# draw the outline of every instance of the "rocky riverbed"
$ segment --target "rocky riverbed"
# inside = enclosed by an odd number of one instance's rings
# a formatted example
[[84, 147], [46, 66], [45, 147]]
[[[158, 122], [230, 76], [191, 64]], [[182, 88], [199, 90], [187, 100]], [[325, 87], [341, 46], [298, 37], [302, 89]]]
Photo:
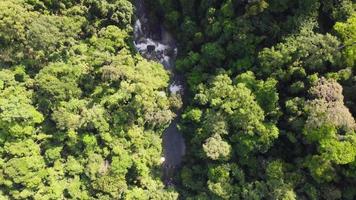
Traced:
[[[178, 49], [177, 48], [176, 42], [170, 33], [160, 24], [152, 24], [152, 21], [146, 16], [149, 16], [144, 4], [144, 0], [135, 0], [136, 12], [136, 19], [134, 29], [134, 44], [136, 49], [141, 55], [147, 59], [158, 61], [171, 73], [171, 79], [169, 89], [170, 94], [184, 96], [184, 79], [181, 74], [176, 72], [174, 63], [176, 58]], [[164, 131], [163, 138], [163, 152], [164, 160], [163, 164], [164, 176], [163, 178], [166, 185], [174, 185], [174, 176], [182, 161], [182, 159], [185, 153], [185, 144], [184, 139], [177, 126], [182, 109], [181, 109], [176, 112], [177, 116], [171, 123], [168, 128]]]

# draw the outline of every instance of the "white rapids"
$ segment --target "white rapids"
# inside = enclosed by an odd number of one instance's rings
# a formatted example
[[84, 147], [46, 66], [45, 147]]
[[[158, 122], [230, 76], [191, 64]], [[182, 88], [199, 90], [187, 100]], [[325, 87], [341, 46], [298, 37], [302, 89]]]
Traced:
[[[155, 60], [161, 63], [165, 68], [167, 70], [173, 73], [174, 64], [177, 54], [177, 48], [173, 39], [171, 35], [161, 26], [161, 40], [155, 40], [149, 37], [145, 31], [143, 24], [147, 24], [148, 19], [144, 16], [141, 16], [141, 18], [137, 19], [135, 23], [134, 30], [134, 36], [135, 38], [134, 45], [137, 51], [142, 55], [148, 59]], [[183, 91], [183, 85], [177, 81], [173, 80], [169, 88], [172, 94], [181, 94]]]
[[[169, 89], [170, 94], [182, 96], [184, 95], [184, 79], [182, 75], [176, 72], [175, 67], [175, 61], [177, 54], [177, 47], [175, 41], [169, 32], [160, 24], [156, 20], [156, 24], [152, 24], [146, 16], [148, 12], [144, 4], [144, 0], [136, 0], [136, 21], [134, 27], [134, 45], [136, 49], [141, 55], [147, 59], [156, 61], [162, 64], [166, 70], [170, 72], [171, 78]], [[182, 110], [181, 108], [176, 112], [177, 116], [163, 133], [163, 156], [161, 160], [164, 171], [164, 181], [166, 185], [174, 185], [174, 173], [176, 173], [182, 161], [185, 151], [185, 141], [180, 131], [177, 126]], [[165, 96], [165, 92], [161, 92], [160, 95]]]

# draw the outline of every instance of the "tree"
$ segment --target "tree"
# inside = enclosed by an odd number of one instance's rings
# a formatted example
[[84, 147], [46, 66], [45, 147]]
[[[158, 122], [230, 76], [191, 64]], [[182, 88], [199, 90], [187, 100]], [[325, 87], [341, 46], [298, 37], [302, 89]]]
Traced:
[[[264, 112], [257, 102], [253, 93], [242, 83], [232, 84], [232, 80], [225, 74], [222, 74], [215, 77], [214, 78], [208, 87], [201, 87], [200, 92], [194, 97], [199, 104], [211, 107], [215, 112], [219, 111], [222, 117], [221, 122], [223, 123], [216, 123], [220, 121], [214, 121], [214, 123], [206, 122], [209, 128], [206, 129], [206, 133], [211, 134], [216, 134], [211, 132], [213, 129], [217, 133], [227, 134], [232, 142], [236, 144], [235, 150], [237, 154], [244, 158], [250, 153], [255, 152], [264, 152], [269, 148], [273, 141], [278, 135], [278, 129], [271, 123], [265, 122]], [[216, 139], [208, 139], [204, 149], [207, 149], [207, 144], [214, 144], [218, 142]], [[224, 119], [228, 125], [225, 129], [224, 127]], [[209, 113], [208, 109], [205, 113]]]
[[215, 43], [208, 43], [203, 46], [202, 47], [201, 51], [203, 59], [204, 65], [209, 66], [221, 66], [223, 61], [225, 58], [225, 54], [223, 49], [219, 44]]
[[349, 131], [355, 130], [355, 123], [354, 119], [349, 111], [347, 107], [345, 107], [343, 102], [344, 98], [342, 94], [342, 87], [336, 81], [330, 80], [326, 80], [325, 78], [321, 78], [316, 86], [312, 87], [310, 90], [311, 95], [315, 96], [316, 100], [310, 101], [307, 109], [310, 111], [310, 116], [307, 121], [306, 126], [311, 129], [314, 127], [322, 126], [326, 124], [329, 124], [341, 130]]
[[343, 103], [342, 87], [335, 80], [326, 80], [325, 78], [321, 78], [318, 82], [318, 84], [310, 89], [310, 93], [316, 98], [307, 104], [307, 109], [309, 115], [304, 128], [304, 133], [307, 139], [310, 143], [315, 142], [318, 144], [318, 151], [320, 155], [315, 155], [306, 160], [308, 166], [313, 176], [316, 180], [321, 182], [325, 181], [330, 182], [336, 177], [332, 163], [342, 165], [350, 163], [355, 160], [356, 152], [355, 144], [356, 140], [355, 129], [355, 121], [351, 114]]
[[36, 109], [32, 104], [32, 100], [31, 100], [33, 93], [25, 88], [24, 83], [17, 82], [15, 79], [15, 75], [12, 71], [8, 70], [1, 70], [0, 75], [3, 85], [0, 89], [0, 110], [2, 111], [0, 114], [0, 129], [7, 135], [11, 137], [19, 137], [34, 136], [36, 129], [36, 125], [40, 124], [44, 119], [43, 115], [39, 112]]
[[229, 159], [231, 156], [231, 147], [227, 142], [223, 141], [220, 135], [216, 135], [207, 139], [203, 145], [203, 149], [206, 154], [207, 157], [213, 160], [229, 160]]
[[[0, 29], [2, 30], [0, 34], [1, 41], [4, 46], [1, 50], [1, 60], [8, 62], [15, 62], [15, 58], [20, 58], [24, 55], [21, 55], [21, 44], [26, 38], [26, 25], [30, 23], [35, 18], [38, 16], [37, 13], [32, 12], [28, 12], [24, 4], [17, 1], [9, 0], [5, 0], [0, 5], [0, 11], [1, 21]], [[14, 42], [15, 40], [20, 41], [15, 43]], [[13, 46], [10, 45], [13, 44]]]
[[105, 18], [118, 25], [125, 28], [131, 24], [131, 20], [133, 15], [133, 6], [130, 1], [124, 0], [120, 0], [118, 1], [112, 2], [108, 1], [102, 2], [104, 1], [88, 1], [93, 5], [92, 8], [95, 11], [92, 13], [98, 13], [100, 18]]
[[44, 15], [32, 10], [31, 7], [22, 1], [5, 0], [0, 6], [1, 25], [1, 30], [0, 38], [4, 45], [0, 53], [2, 59], [2, 63], [13, 64], [17, 64], [22, 62], [26, 63], [27, 67], [37, 71], [37, 70], [50, 61], [59, 60], [62, 56], [66, 57], [66, 51], [77, 42], [84, 21], [84, 17], [72, 17], [52, 15]]
[[268, 195], [273, 199], [294, 200], [296, 199], [296, 195], [294, 191], [293, 184], [294, 183], [289, 182], [288, 178], [285, 173], [286, 169], [285, 165], [282, 161], [278, 160], [269, 163], [266, 170], [267, 180], [267, 184], [271, 193]]
[[356, 47], [355, 43], [356, 39], [356, 14], [354, 14], [348, 18], [346, 22], [337, 22], [334, 26], [334, 28], [343, 42], [343, 46], [341, 47], [343, 52], [343, 56], [345, 59], [345, 64], [350, 67], [354, 66], [355, 62], [355, 55]]
[[130, 1], [102, 1], [90, 0], [80, 1], [23, 0], [19, 1], [7, 0], [0, 3], [0, 42], [3, 47], [0, 52], [0, 198], [21, 199], [121, 199], [139, 196], [130, 192], [142, 191], [148, 199], [178, 199], [178, 193], [173, 189], [166, 189], [160, 178], [161, 136], [164, 129], [175, 115], [173, 109], [178, 109], [182, 103], [180, 96], [168, 95], [169, 75], [163, 66], [155, 62], [145, 60], [134, 51], [131, 43], [133, 7]]
[[325, 71], [325, 67], [328, 63], [335, 64], [338, 60], [340, 55], [337, 50], [339, 47], [340, 43], [337, 38], [329, 34], [324, 35], [312, 32], [313, 25], [307, 25], [302, 28], [300, 33], [285, 38], [284, 41], [270, 48], [263, 49], [259, 54], [259, 61], [262, 68], [262, 72], [266, 75], [271, 74], [277, 75], [283, 73], [281, 72], [289, 66], [299, 66], [303, 67], [309, 71]]
[[31, 198], [38, 191], [42, 184], [43, 179], [44, 179], [47, 173], [44, 160], [40, 154], [40, 149], [39, 145], [32, 140], [28, 139], [28, 140], [16, 142], [9, 142], [5, 143], [5, 151], [8, 156], [4, 157], [4, 162], [0, 168], [1, 169], [0, 173], [2, 177], [0, 184], [4, 186], [13, 199], [18, 199]]
[[270, 78], [265, 81], [259, 80], [257, 80], [253, 72], [249, 71], [247, 72], [239, 75], [234, 79], [238, 83], [243, 83], [252, 91], [253, 91], [256, 97], [256, 100], [261, 107], [267, 115], [273, 116], [277, 118], [279, 117], [279, 111], [278, 102], [279, 98], [276, 87], [278, 82], [274, 79]]
[[53, 109], [60, 101], [67, 101], [73, 98], [77, 98], [81, 95], [82, 91], [79, 87], [79, 80], [82, 75], [86, 73], [86, 65], [74, 65], [63, 63], [54, 63], [48, 66], [47, 66], [40, 71], [35, 78], [36, 82], [36, 86], [38, 89], [37, 97], [40, 105], [43, 110], [48, 112], [49, 109]]
[[[2, 0], [0, 7], [0, 199], [104, 199], [188, 199], [254, 199], [355, 199], [356, 170], [355, 89], [355, 3], [351, 0], [223, 0], [154, 0], [148, 1], [106, 0]], [[176, 70], [166, 71], [160, 63], [143, 59], [133, 46], [135, 7], [142, 3], [144, 7], [136, 8], [137, 13], [143, 10], [148, 23], [150, 35], [165, 42], [167, 35], [173, 36], [179, 53]], [[174, 167], [174, 188], [164, 184], [162, 165], [162, 135], [173, 118], [186, 143], [186, 153], [181, 166]], [[173, 72], [187, 80], [183, 96], [169, 94], [169, 87]], [[166, 35], [161, 28], [171, 33]]]

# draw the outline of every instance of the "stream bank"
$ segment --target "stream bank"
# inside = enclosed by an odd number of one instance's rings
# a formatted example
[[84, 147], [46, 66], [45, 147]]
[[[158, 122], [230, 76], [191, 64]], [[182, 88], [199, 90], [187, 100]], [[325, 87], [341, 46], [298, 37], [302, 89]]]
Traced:
[[[172, 36], [161, 24], [153, 24], [154, 20], [150, 20], [148, 11], [145, 7], [144, 0], [135, 0], [136, 14], [136, 19], [134, 29], [134, 45], [136, 49], [141, 55], [147, 59], [156, 61], [162, 64], [166, 70], [170, 72], [171, 78], [169, 88], [170, 95], [179, 95], [183, 97], [185, 89], [184, 77], [175, 70], [175, 62], [178, 50], [175, 39]], [[174, 177], [178, 170], [182, 161], [182, 159], [185, 153], [185, 142], [181, 132], [179, 131], [177, 127], [182, 110], [182, 107], [176, 113], [176, 117], [172, 121], [163, 134], [163, 143], [162, 145], [163, 149], [164, 161], [162, 165], [164, 178], [163, 179], [164, 183], [168, 186], [176, 184], [175, 183]]]

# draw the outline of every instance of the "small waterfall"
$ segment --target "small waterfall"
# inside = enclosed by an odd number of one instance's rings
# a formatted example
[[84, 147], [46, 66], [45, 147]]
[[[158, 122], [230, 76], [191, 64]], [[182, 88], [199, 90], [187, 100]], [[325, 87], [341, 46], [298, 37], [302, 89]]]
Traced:
[[[148, 14], [143, 0], [135, 0], [136, 12], [136, 20], [134, 28], [134, 45], [136, 49], [141, 55], [147, 59], [159, 62], [171, 73], [171, 82], [169, 88], [170, 94], [184, 96], [184, 80], [182, 76], [176, 72], [174, 63], [177, 55], [177, 48], [175, 40], [172, 36], [162, 25], [156, 23], [153, 29], [150, 19], [147, 18]], [[171, 123], [168, 128], [164, 131], [163, 138], [163, 147], [164, 161], [163, 165], [164, 173], [164, 181], [167, 186], [175, 184], [173, 178], [182, 161], [182, 159], [185, 153], [185, 144], [184, 139], [177, 127], [178, 119], [180, 116], [182, 109], [176, 112], [177, 116]]]

